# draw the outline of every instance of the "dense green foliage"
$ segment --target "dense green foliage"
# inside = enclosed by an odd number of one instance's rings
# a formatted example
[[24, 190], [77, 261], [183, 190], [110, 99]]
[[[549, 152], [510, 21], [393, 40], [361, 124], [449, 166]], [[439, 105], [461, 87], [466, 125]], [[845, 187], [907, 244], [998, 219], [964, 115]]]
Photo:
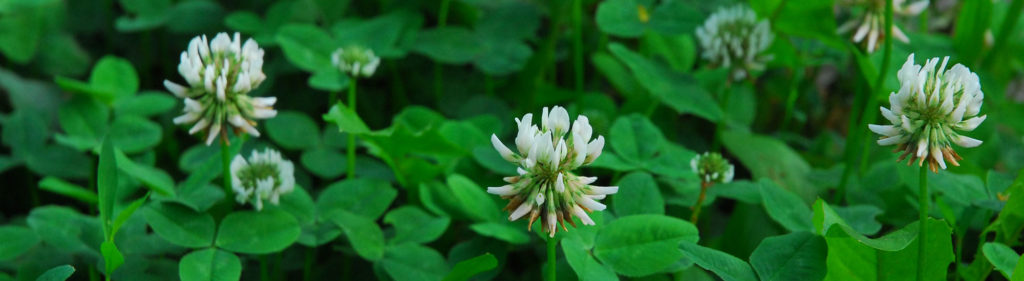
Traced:
[[[209, 0], [0, 0], [0, 204], [0, 280], [547, 280], [547, 235], [522, 220], [509, 221], [502, 199], [486, 191], [518, 171], [491, 146], [491, 133], [509, 144], [516, 134], [515, 118], [557, 104], [565, 107], [573, 118], [582, 114], [608, 142], [598, 160], [576, 172], [599, 178], [596, 184], [620, 187], [604, 201], [609, 209], [590, 213], [596, 226], [577, 225], [555, 235], [554, 276], [561, 280], [1024, 280], [1024, 174], [1024, 21], [1020, 20], [1024, 0], [934, 1], [919, 16], [893, 18], [911, 43], [889, 37], [872, 53], [837, 30], [842, 23], [871, 9], [841, 0], [766, 0], [732, 1], [676, 0], [408, 0], [404, 1], [296, 0], [213, 1]], [[901, 84], [897, 72], [911, 53], [921, 58], [948, 57], [979, 75], [987, 121], [968, 135], [985, 143], [975, 148], [957, 148], [961, 165], [932, 173], [904, 164], [867, 129]], [[189, 127], [174, 125], [183, 103], [164, 88], [164, 80], [183, 82], [178, 65], [191, 37], [236, 31], [263, 47], [265, 81], [249, 95], [276, 98], [277, 116], [257, 123], [262, 137], [233, 134], [225, 145], [206, 145], [204, 134], [189, 135]], [[727, 68], [706, 61], [695, 31], [716, 9], [735, 5], [748, 6], [771, 26], [774, 40], [764, 53], [772, 59], [740, 80]], [[235, 201], [227, 165], [233, 156], [269, 147], [294, 163], [295, 190], [258, 210]], [[718, 151], [735, 166], [735, 180], [707, 187], [690, 167], [691, 158], [706, 151]], [[369, 48], [382, 60], [372, 77], [352, 77], [331, 61], [335, 49], [352, 46]]]

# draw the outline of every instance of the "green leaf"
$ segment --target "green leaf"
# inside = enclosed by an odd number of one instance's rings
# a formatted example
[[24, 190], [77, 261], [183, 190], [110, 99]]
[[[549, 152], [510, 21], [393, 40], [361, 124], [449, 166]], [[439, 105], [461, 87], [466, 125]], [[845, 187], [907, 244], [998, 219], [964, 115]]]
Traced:
[[864, 235], [874, 235], [882, 228], [882, 224], [874, 218], [885, 211], [875, 206], [869, 205], [855, 205], [853, 206], [837, 207], [833, 209], [851, 228]]
[[358, 20], [351, 18], [345, 18], [336, 22], [331, 28], [332, 33], [342, 45], [360, 45], [371, 49], [383, 58], [400, 58], [405, 56], [410, 42], [423, 24], [423, 15], [402, 8], [367, 20]]
[[562, 239], [561, 244], [562, 250], [568, 263], [581, 280], [590, 281], [605, 281], [618, 280], [616, 273], [606, 266], [600, 264], [590, 252], [590, 249], [585, 246], [579, 239]]
[[115, 270], [124, 264], [124, 257], [121, 252], [117, 248], [113, 241], [104, 241], [101, 245], [101, 254], [102, 254], [105, 266], [105, 275], [112, 275]]
[[117, 147], [126, 153], [131, 154], [143, 152], [159, 144], [162, 138], [162, 129], [157, 123], [141, 117], [130, 115], [125, 115], [119, 117], [113, 122], [108, 136]]
[[474, 33], [465, 28], [457, 27], [440, 27], [438, 28], [421, 31], [416, 35], [416, 42], [413, 46], [413, 51], [423, 54], [438, 62], [449, 64], [460, 64], [467, 63], [471, 61], [483, 52], [483, 48], [479, 43]]
[[741, 163], [751, 171], [753, 178], [769, 178], [788, 190], [793, 192], [808, 202], [817, 195], [817, 190], [808, 181], [806, 176], [811, 170], [810, 165], [795, 151], [784, 143], [774, 138], [747, 133], [742, 133], [730, 131], [722, 132], [722, 141], [725, 147], [739, 159]]
[[70, 265], [61, 265], [48, 270], [38, 277], [35, 281], [63, 281], [68, 279], [75, 272], [75, 268]]
[[321, 214], [328, 214], [336, 210], [343, 210], [357, 215], [375, 220], [381, 216], [388, 208], [397, 195], [397, 191], [387, 182], [373, 179], [358, 178], [356, 179], [340, 181], [329, 186], [319, 195], [316, 202], [317, 212]]
[[825, 260], [827, 252], [827, 247], [823, 238], [806, 231], [802, 231], [779, 236], [771, 237], [764, 239], [753, 252], [750, 257], [750, 263], [762, 281], [806, 280], [810, 281], [823, 279], [826, 272]]
[[90, 149], [98, 146], [102, 138], [108, 132], [108, 125], [109, 111], [106, 106], [95, 99], [79, 96], [74, 96], [71, 101], [61, 107], [59, 113], [59, 118], [61, 127], [67, 136], [58, 135], [57, 140], [62, 143], [61, 138], [70, 138], [75, 140], [72, 146], [78, 150]]
[[164, 239], [173, 244], [185, 247], [196, 248], [209, 246], [213, 244], [215, 229], [215, 225], [213, 217], [205, 213], [199, 213], [180, 204], [171, 202], [156, 202], [143, 209], [143, 216], [155, 233]]
[[311, 136], [319, 135], [320, 130], [313, 119], [303, 113], [295, 111], [282, 111], [275, 117], [267, 120], [265, 124], [268, 136], [283, 148], [295, 150], [308, 149], [312, 148], [318, 145], [319, 139]]
[[679, 243], [683, 241], [696, 242], [699, 238], [696, 227], [688, 222], [676, 218], [658, 215], [634, 215], [613, 221], [600, 230], [597, 235], [594, 248], [594, 256], [620, 274], [633, 277], [638, 277], [660, 272], [683, 258], [683, 253], [678, 250]]
[[338, 47], [328, 33], [321, 29], [313, 25], [305, 24], [289, 24], [280, 28], [276, 36], [276, 41], [280, 46], [286, 57], [290, 62], [301, 69], [311, 72], [316, 72], [332, 68], [335, 68], [331, 62], [331, 55]]
[[261, 211], [237, 211], [226, 216], [222, 221], [218, 230], [215, 245], [220, 248], [235, 252], [249, 254], [266, 254], [281, 251], [295, 242], [298, 238], [301, 232], [300, 226], [294, 217], [281, 209], [269, 208]]
[[530, 239], [529, 234], [524, 231], [521, 227], [513, 226], [508, 223], [496, 222], [486, 222], [482, 223], [477, 223], [470, 226], [473, 231], [483, 236], [490, 237], [500, 240], [515, 244], [526, 244]]
[[0, 226], [0, 241], [4, 241], [4, 243], [0, 243], [0, 261], [7, 261], [18, 257], [25, 253], [35, 246], [41, 241], [33, 230], [22, 226], [6, 225], [4, 226]]
[[325, 214], [324, 217], [339, 226], [343, 231], [358, 255], [370, 261], [376, 261], [381, 259], [384, 254], [384, 250], [385, 243], [382, 230], [373, 220], [342, 210], [338, 210], [331, 213]]
[[664, 137], [659, 129], [647, 118], [636, 114], [619, 117], [611, 126], [608, 141], [617, 154], [624, 160], [633, 164], [642, 166], [653, 158], [664, 141]]
[[175, 197], [174, 185], [175, 185], [171, 176], [162, 170], [154, 167], [144, 166], [137, 164], [130, 158], [121, 151], [116, 149], [116, 156], [118, 168], [126, 174], [142, 182], [148, 188], [162, 195], [170, 197]]
[[42, 189], [76, 199], [90, 205], [97, 204], [98, 200], [97, 194], [91, 190], [85, 188], [62, 180], [54, 177], [45, 177], [39, 182], [38, 186]]
[[383, 258], [379, 263], [387, 274], [396, 281], [434, 281], [443, 279], [448, 271], [448, 267], [443, 257], [434, 249], [416, 244], [408, 243], [399, 245], [392, 246], [387, 249]]
[[[83, 242], [83, 232], [92, 231], [97, 234], [104, 233], [97, 220], [94, 219], [87, 222], [82, 219], [82, 215], [67, 207], [55, 206], [44, 206], [32, 209], [26, 221], [29, 227], [32, 228], [41, 240], [65, 253], [75, 253], [98, 254]], [[102, 240], [103, 237], [98, 237], [96, 241]]]
[[351, 82], [349, 77], [335, 68], [328, 69], [324, 69], [318, 70], [311, 75], [307, 82], [312, 88], [330, 92], [339, 92], [347, 88]]
[[450, 220], [448, 217], [436, 217], [429, 214], [415, 206], [403, 206], [387, 213], [382, 221], [395, 226], [395, 236], [388, 241], [389, 244], [416, 243], [425, 244], [433, 241], [440, 237], [448, 227]]
[[114, 111], [120, 115], [133, 115], [143, 117], [153, 116], [165, 113], [173, 109], [179, 100], [166, 93], [157, 91], [146, 91], [138, 95], [121, 99], [113, 104]]
[[454, 267], [442, 281], [466, 281], [478, 274], [492, 269], [496, 267], [498, 263], [497, 259], [490, 253], [488, 253], [469, 259], [458, 262]]
[[355, 134], [365, 134], [370, 132], [369, 128], [362, 121], [355, 111], [339, 103], [331, 107], [328, 113], [323, 116], [324, 121], [335, 124], [338, 126], [340, 132]]
[[301, 162], [305, 168], [318, 177], [325, 179], [333, 179], [339, 177], [347, 171], [347, 162], [345, 155], [333, 149], [327, 148], [314, 148], [303, 152], [301, 156]]
[[105, 56], [99, 60], [95, 66], [89, 79], [89, 84], [103, 93], [103, 96], [97, 97], [106, 101], [108, 104], [123, 98], [135, 95], [139, 88], [139, 78], [132, 64], [127, 60], [113, 56]]
[[1014, 268], [1021, 256], [1015, 252], [1012, 248], [1001, 243], [995, 242], [984, 243], [982, 248], [984, 255], [994, 267], [1002, 273], [1005, 278], [1010, 279], [1014, 274]]
[[117, 199], [116, 199], [118, 184], [118, 172], [116, 158], [114, 148], [109, 138], [103, 142], [103, 147], [99, 159], [99, 166], [97, 178], [98, 199], [100, 219], [104, 232], [104, 237], [111, 237], [111, 219], [113, 215], [113, 209]]
[[506, 37], [502, 36], [481, 36], [479, 43], [481, 49], [481, 53], [474, 61], [474, 65], [484, 73], [495, 76], [507, 75], [513, 73], [522, 69], [525, 65], [533, 53], [532, 49], [526, 43]]
[[612, 196], [612, 208], [617, 216], [622, 217], [641, 214], [665, 214], [665, 204], [657, 184], [654, 179], [650, 174], [642, 172], [635, 172], [627, 175], [618, 182], [619, 192]]
[[241, 276], [242, 265], [240, 259], [232, 253], [214, 248], [198, 250], [190, 253], [181, 258], [178, 267], [179, 276], [182, 281], [235, 281], [240, 280]]
[[120, 229], [132, 216], [148, 199], [150, 193], [148, 193], [140, 198], [134, 201], [130, 204], [121, 210], [115, 218], [112, 224], [111, 236], [115, 236]]
[[701, 267], [713, 272], [725, 281], [756, 281], [758, 280], [749, 264], [740, 259], [723, 252], [713, 249], [700, 246], [692, 242], [682, 242], [679, 246], [683, 253]]
[[697, 81], [692, 75], [675, 73], [666, 66], [657, 64], [630, 50], [621, 44], [614, 43], [609, 45], [609, 50], [629, 68], [640, 84], [651, 93], [653, 97], [680, 114], [691, 113], [711, 121], [716, 121], [722, 118], [722, 110], [712, 97]]
[[607, 0], [598, 5], [595, 17], [598, 28], [603, 32], [616, 36], [625, 37], [636, 37], [641, 35], [646, 29], [646, 23], [640, 17], [639, 10], [641, 6], [636, 0]]
[[[791, 2], [778, 10], [779, 5], [786, 0], [772, 0], [770, 1], [751, 1], [751, 7], [759, 14], [760, 18], [773, 17], [772, 24], [772, 29], [780, 33], [818, 40], [835, 48], [842, 48], [845, 39], [839, 37], [836, 31], [837, 27], [834, 17], [821, 17], [833, 11], [834, 7], [833, 0], [802, 1], [797, 3]], [[843, 36], [852, 36], [852, 32]]]
[[791, 232], [804, 231], [808, 231], [812, 230], [812, 210], [795, 194], [780, 187], [772, 181], [767, 179], [760, 179], [759, 185], [764, 206], [770, 217]]
[[[1014, 269], [1014, 272], [1024, 272], [1024, 258], [1020, 258], [1017, 264]], [[1024, 281], [1024, 274], [1016, 274], [1010, 278], [1010, 281]]]
[[483, 189], [470, 179], [460, 174], [453, 174], [447, 177], [447, 183], [453, 196], [459, 203], [466, 215], [478, 222], [491, 222], [500, 221], [504, 219], [499, 208], [492, 198]]

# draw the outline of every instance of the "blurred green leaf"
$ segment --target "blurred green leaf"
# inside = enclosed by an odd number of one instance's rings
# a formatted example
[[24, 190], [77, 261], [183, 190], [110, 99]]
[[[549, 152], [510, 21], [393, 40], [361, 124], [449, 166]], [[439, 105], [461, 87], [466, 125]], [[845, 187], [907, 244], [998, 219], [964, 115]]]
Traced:
[[988, 260], [997, 270], [1001, 272], [1003, 276], [1009, 279], [1014, 275], [1014, 267], [1020, 259], [1020, 255], [1015, 252], [1012, 248], [1001, 243], [995, 242], [984, 243], [982, 248], [984, 255]]
[[181, 258], [178, 267], [179, 276], [182, 281], [229, 281], [240, 280], [242, 268], [241, 260], [232, 253], [214, 248], [198, 250], [190, 253]]
[[313, 25], [299, 24], [290, 24], [280, 28], [276, 36], [276, 41], [280, 46], [286, 57], [291, 63], [306, 71], [313, 72], [334, 68], [331, 62], [331, 54], [338, 46], [334, 42], [330, 35], [323, 30]]
[[104, 139], [103, 146], [99, 158], [99, 166], [97, 174], [98, 206], [100, 221], [103, 227], [105, 237], [111, 237], [111, 230], [113, 213], [117, 198], [118, 178], [118, 168], [116, 158], [116, 153], [110, 139]]
[[103, 258], [105, 266], [105, 275], [112, 275], [115, 270], [124, 264], [124, 255], [120, 252], [112, 241], [104, 241], [101, 245], [101, 251]]
[[0, 226], [0, 241], [4, 241], [4, 243], [0, 243], [0, 260], [7, 261], [18, 257], [25, 253], [37, 245], [40, 241], [39, 237], [34, 233], [32, 229], [20, 226], [8, 225]]
[[751, 267], [747, 262], [723, 252], [713, 249], [700, 246], [693, 242], [689, 241], [685, 241], [679, 244], [679, 247], [687, 258], [693, 259], [696, 264], [703, 268], [713, 272], [725, 281], [758, 281]]
[[796, 194], [780, 187], [772, 181], [768, 179], [760, 179], [759, 184], [763, 204], [770, 217], [791, 232], [805, 231], [809, 231], [813, 228], [811, 222], [812, 216], [812, 211]]
[[717, 103], [705, 89], [700, 86], [694, 77], [686, 74], [675, 73], [666, 67], [653, 62], [619, 44], [610, 44], [609, 50], [628, 67], [636, 78], [640, 85], [647, 89], [653, 97], [680, 114], [691, 113], [711, 121], [716, 121], [722, 118], [723, 113]]
[[175, 197], [174, 182], [172, 177], [164, 171], [154, 167], [144, 166], [136, 163], [129, 157], [119, 150], [116, 150], [115, 155], [119, 170], [132, 177], [142, 182], [148, 188], [164, 196]]
[[119, 116], [112, 124], [108, 136], [111, 140], [118, 148], [126, 153], [132, 154], [143, 152], [159, 144], [163, 136], [163, 132], [160, 125], [147, 119], [141, 117], [130, 115]]
[[39, 188], [76, 199], [90, 205], [97, 204], [98, 200], [97, 194], [91, 190], [84, 187], [73, 184], [54, 177], [44, 177], [38, 184]]
[[659, 129], [647, 118], [636, 114], [621, 117], [615, 121], [610, 129], [610, 135], [607, 139], [607, 141], [617, 154], [624, 160], [634, 165], [642, 166], [653, 158], [664, 141], [664, 137]]
[[397, 191], [388, 183], [383, 181], [363, 178], [348, 179], [332, 184], [322, 191], [317, 199], [316, 204], [317, 212], [321, 214], [328, 214], [337, 210], [343, 210], [364, 217], [374, 220], [382, 215], [388, 208], [397, 195]]
[[344, 174], [347, 170], [347, 162], [345, 155], [333, 149], [325, 148], [314, 148], [303, 152], [301, 156], [301, 162], [305, 168], [318, 177], [326, 179], [334, 179]]
[[323, 116], [324, 120], [330, 123], [336, 124], [341, 132], [356, 134], [365, 134], [370, 132], [370, 130], [357, 114], [355, 111], [339, 103], [331, 107], [328, 113]]
[[590, 252], [590, 249], [585, 247], [585, 245], [577, 239], [563, 239], [561, 242], [561, 247], [568, 263], [581, 280], [594, 281], [603, 281], [618, 280], [616, 273], [606, 266], [600, 264]]
[[388, 241], [389, 244], [400, 244], [409, 242], [422, 244], [431, 242], [442, 236], [450, 223], [450, 219], [446, 217], [435, 217], [425, 212], [421, 209], [415, 206], [404, 206], [396, 209], [392, 210], [384, 217], [383, 222], [393, 225], [395, 229], [395, 236]]
[[300, 226], [294, 217], [282, 210], [274, 208], [267, 208], [261, 211], [237, 211], [227, 215], [221, 222], [217, 232], [216, 240], [214, 244], [219, 248], [235, 252], [249, 254], [266, 254], [280, 251], [288, 247], [297, 240], [301, 232]]
[[75, 268], [70, 265], [61, 265], [63, 266], [58, 266], [46, 271], [35, 280], [37, 281], [63, 281], [68, 279], [75, 272]]
[[438, 62], [449, 64], [461, 64], [470, 62], [484, 51], [482, 46], [477, 42], [476, 37], [472, 31], [459, 27], [440, 27], [419, 32], [416, 37], [416, 43], [413, 48], [413, 51], [423, 54]]
[[801, 231], [779, 236], [771, 237], [764, 239], [750, 256], [750, 263], [762, 281], [787, 280], [822, 280], [826, 272], [826, 261], [827, 248], [824, 239], [809, 232]]
[[342, 210], [337, 210], [324, 215], [327, 219], [339, 226], [345, 234], [346, 237], [359, 256], [370, 261], [378, 261], [383, 257], [385, 248], [385, 243], [382, 230], [372, 219], [364, 217]]
[[488, 194], [483, 190], [485, 190], [470, 179], [460, 174], [449, 175], [446, 181], [452, 194], [462, 208], [464, 213], [478, 222], [493, 222], [500, 221], [504, 219], [498, 206]]
[[657, 214], [661, 215], [665, 214], [665, 204], [657, 184], [651, 175], [643, 172], [635, 172], [627, 175], [620, 180], [616, 184], [620, 187], [619, 192], [612, 196], [612, 208], [617, 216], [622, 217], [641, 214]]
[[612, 221], [599, 231], [596, 239], [593, 254], [605, 264], [621, 274], [636, 277], [657, 273], [685, 257], [678, 249], [679, 243], [683, 241], [696, 242], [699, 238], [696, 227], [688, 222], [676, 218], [658, 215], [635, 215]]
[[443, 279], [449, 270], [442, 255], [433, 249], [415, 244], [409, 243], [388, 247], [383, 258], [378, 262], [387, 274], [396, 281], [434, 281]]
[[454, 267], [442, 281], [465, 281], [478, 274], [492, 269], [496, 267], [498, 263], [497, 259], [492, 254], [489, 253], [481, 255], [474, 258], [461, 261], [454, 266]]
[[113, 104], [114, 111], [119, 115], [134, 115], [144, 117], [158, 115], [169, 111], [174, 108], [178, 101], [176, 98], [163, 92], [155, 91], [144, 91], [138, 95], [121, 99]]
[[795, 193], [805, 200], [809, 200], [816, 196], [816, 191], [812, 185], [808, 183], [806, 176], [810, 171], [810, 165], [795, 151], [784, 143], [774, 138], [746, 133], [727, 131], [722, 133], [722, 141], [724, 145], [732, 154], [736, 156], [745, 167], [750, 170], [753, 178], [765, 178], [772, 179], [780, 186]]
[[266, 131], [270, 138], [283, 148], [295, 150], [309, 149], [319, 145], [319, 138], [309, 137], [319, 134], [320, 130], [314, 120], [304, 113], [292, 111], [279, 112], [277, 116], [266, 121]]
[[199, 213], [188, 208], [180, 204], [171, 202], [155, 202], [143, 210], [143, 216], [154, 232], [164, 239], [173, 244], [190, 248], [197, 248], [209, 246], [213, 244], [215, 233], [215, 223], [213, 217], [205, 213]]
[[511, 225], [509, 223], [497, 222], [483, 222], [470, 225], [470, 229], [483, 236], [490, 237], [500, 240], [515, 244], [525, 244], [530, 241], [529, 234], [520, 227]]

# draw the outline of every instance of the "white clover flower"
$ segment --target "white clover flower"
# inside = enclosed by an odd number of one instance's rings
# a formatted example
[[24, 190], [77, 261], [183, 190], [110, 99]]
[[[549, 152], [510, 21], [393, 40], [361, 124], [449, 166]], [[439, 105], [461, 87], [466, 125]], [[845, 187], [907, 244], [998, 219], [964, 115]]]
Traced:
[[979, 116], [984, 96], [981, 90], [978, 76], [963, 65], [957, 64], [945, 70], [949, 57], [944, 57], [937, 69], [939, 58], [929, 59], [923, 67], [914, 63], [914, 54], [911, 54], [897, 74], [900, 82], [900, 91], [889, 94], [890, 108], [881, 107], [881, 113], [892, 125], [881, 125], [869, 124], [869, 130], [882, 135], [877, 143], [884, 146], [897, 145], [896, 151], [904, 151], [899, 160], [901, 161], [909, 155], [908, 165], [917, 159], [920, 167], [926, 160], [934, 173], [939, 168], [946, 169], [945, 161], [949, 161], [955, 166], [959, 166], [958, 161], [962, 159], [949, 144], [953, 143], [966, 148], [979, 146], [982, 142], [959, 133], [972, 131], [986, 119], [987, 115]]
[[[839, 27], [838, 30], [841, 33], [847, 33], [857, 27], [852, 36], [853, 43], [860, 43], [864, 41], [867, 52], [871, 53], [877, 49], [884, 39], [886, 33], [884, 29], [885, 25], [884, 21], [886, 0], [845, 0], [844, 3], [848, 6], [865, 6], [866, 10], [864, 14], [858, 17], [854, 17]], [[906, 0], [892, 0], [893, 16], [912, 16], [920, 14], [929, 4], [929, 0], [919, 0], [908, 4]], [[891, 31], [892, 37], [905, 43], [909, 43], [909, 39], [894, 22]]]
[[719, 153], [712, 153], [706, 152], [703, 154], [697, 154], [690, 162], [691, 169], [695, 172], [702, 181], [706, 183], [728, 183], [732, 181], [734, 176], [734, 166]]
[[226, 33], [218, 33], [209, 44], [205, 35], [195, 37], [191, 41], [187, 50], [181, 53], [181, 61], [177, 69], [187, 83], [187, 87], [165, 80], [163, 85], [174, 95], [185, 100], [184, 114], [173, 119], [175, 124], [194, 124], [189, 131], [189, 135], [207, 129], [206, 144], [210, 145], [219, 134], [227, 134], [227, 123], [235, 127], [237, 132], [244, 132], [257, 137], [261, 134], [255, 129], [255, 120], [275, 117], [277, 112], [272, 108], [276, 101], [276, 97], [248, 97], [248, 93], [259, 86], [266, 78], [262, 70], [264, 52], [253, 39], [249, 39], [241, 45], [240, 35], [235, 33], [233, 39]]
[[702, 57], [712, 63], [728, 68], [733, 67], [733, 78], [737, 80], [745, 78], [749, 70], [763, 70], [767, 61], [772, 60], [770, 55], [764, 56], [760, 54], [771, 45], [774, 36], [770, 29], [770, 23], [766, 20], [758, 20], [754, 11], [742, 5], [721, 8], [710, 16], [703, 25], [697, 28], [696, 33], [703, 51]]
[[263, 200], [269, 200], [271, 204], [278, 205], [281, 196], [292, 192], [295, 186], [294, 175], [294, 167], [292, 162], [283, 159], [278, 151], [267, 148], [261, 153], [254, 150], [247, 161], [240, 155], [236, 155], [231, 164], [232, 189], [235, 193], [235, 198], [238, 203], [243, 204], [251, 202], [257, 210], [261, 210], [263, 206]]
[[542, 112], [540, 129], [532, 123], [532, 114], [527, 114], [516, 121], [519, 130], [515, 140], [518, 152], [514, 152], [507, 147], [493, 133], [491, 140], [494, 147], [504, 159], [518, 165], [518, 176], [504, 178], [508, 185], [488, 188], [488, 192], [510, 200], [504, 210], [511, 211], [510, 220], [515, 221], [529, 214], [529, 228], [539, 217], [544, 231], [553, 237], [557, 230], [556, 225], [560, 223], [563, 230], [567, 231], [566, 222], [574, 226], [573, 216], [579, 217], [584, 225], [594, 225], [593, 221], [586, 213], [603, 210], [607, 207], [597, 201], [617, 192], [618, 186], [591, 186], [598, 178], [578, 176], [571, 172], [575, 169], [591, 163], [600, 156], [604, 143], [603, 135], [591, 140], [593, 130], [586, 115], [579, 115], [570, 128], [568, 112], [563, 108], [555, 105], [550, 111], [545, 107]]
[[380, 58], [376, 56], [373, 50], [359, 46], [350, 46], [343, 48], [338, 48], [332, 55], [332, 62], [341, 72], [350, 74], [353, 77], [371, 77], [380, 63]]

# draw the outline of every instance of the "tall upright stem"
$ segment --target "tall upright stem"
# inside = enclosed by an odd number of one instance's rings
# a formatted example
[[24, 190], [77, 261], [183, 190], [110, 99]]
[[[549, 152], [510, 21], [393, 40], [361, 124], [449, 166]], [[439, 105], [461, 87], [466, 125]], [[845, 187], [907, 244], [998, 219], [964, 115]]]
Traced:
[[557, 263], [556, 254], [556, 249], [558, 241], [556, 238], [552, 237], [547, 239], [547, 253], [548, 257], [547, 262], [547, 281], [556, 281], [556, 261]]
[[[435, 97], [438, 103], [442, 102], [441, 101], [443, 88], [443, 69], [440, 63], [434, 61], [434, 79]], [[438, 20], [437, 27], [445, 27], [447, 22], [448, 13], [450, 4], [450, 0], [441, 0], [441, 2], [438, 14]]]
[[[347, 158], [347, 179], [352, 179], [355, 174], [355, 169], [356, 155], [355, 151], [356, 147], [356, 142], [355, 135], [351, 133], [348, 133]], [[353, 112], [357, 112], [357, 105], [356, 101], [357, 91], [357, 79], [352, 79], [351, 82], [348, 93], [348, 105]]]
[[[222, 188], [224, 189], [225, 198], [228, 198], [227, 202], [228, 206], [232, 206], [234, 203], [234, 201], [230, 199], [232, 192], [232, 180], [231, 173], [230, 164], [232, 160], [232, 154], [230, 150], [230, 146], [227, 139], [227, 135], [226, 134], [221, 137], [225, 138], [221, 140], [222, 173], [223, 184]], [[243, 141], [239, 137], [238, 142]]]
[[693, 208], [694, 209], [692, 214], [691, 219], [692, 224], [696, 225], [698, 221], [701, 211], [703, 203], [706, 197], [706, 190], [710, 187], [711, 183], [701, 180], [701, 190], [697, 201]]
[[918, 245], [917, 276], [917, 281], [924, 281], [924, 263], [926, 252], [925, 253], [926, 225], [926, 220], [928, 215], [929, 205], [929, 197], [927, 183], [928, 166], [921, 166], [920, 171], [919, 186], [919, 222]]
[[583, 47], [582, 8], [582, 0], [573, 0], [572, 14], [573, 30], [574, 28], [573, 37], [574, 58], [575, 89], [578, 95], [583, 92], [584, 79], [583, 58]]

